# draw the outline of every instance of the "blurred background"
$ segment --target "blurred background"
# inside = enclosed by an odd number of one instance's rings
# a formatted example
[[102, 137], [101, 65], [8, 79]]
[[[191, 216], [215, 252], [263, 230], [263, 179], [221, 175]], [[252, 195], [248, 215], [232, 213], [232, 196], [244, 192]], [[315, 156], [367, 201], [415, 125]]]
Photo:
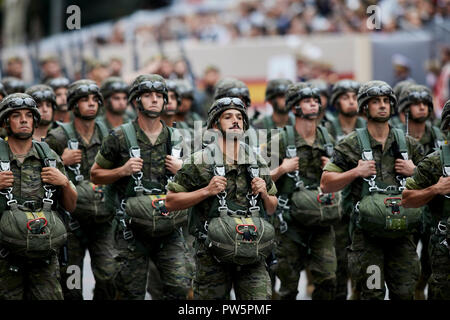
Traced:
[[450, 0], [214, 0], [116, 0], [112, 1], [64, 0], [0, 0], [1, 42], [0, 59], [1, 77], [12, 76], [22, 79], [27, 85], [38, 83], [52, 77], [65, 76], [72, 80], [87, 78], [100, 82], [110, 75], [120, 76], [130, 83], [140, 73], [158, 73], [167, 78], [186, 78], [195, 86], [197, 104], [206, 101], [218, 79], [230, 76], [238, 78], [249, 86], [253, 107], [263, 109], [266, 82], [272, 78], [284, 77], [297, 81], [321, 78], [331, 84], [342, 78], [351, 78], [361, 82], [373, 79], [383, 80], [393, 85], [402, 80], [411, 78], [432, 88], [435, 99], [435, 107], [438, 114], [449, 96], [450, 60]]

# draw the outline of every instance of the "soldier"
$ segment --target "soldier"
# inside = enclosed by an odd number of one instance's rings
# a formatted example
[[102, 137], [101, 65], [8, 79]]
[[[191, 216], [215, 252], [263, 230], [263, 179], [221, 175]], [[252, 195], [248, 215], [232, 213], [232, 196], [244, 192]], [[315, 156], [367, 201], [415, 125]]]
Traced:
[[202, 119], [197, 113], [192, 110], [192, 108], [194, 101], [194, 90], [191, 85], [187, 80], [176, 80], [177, 85], [179, 94], [181, 98], [180, 104], [176, 112], [175, 119], [178, 128], [187, 129], [194, 129], [194, 122], [199, 121], [203, 124]]
[[[130, 203], [130, 199], [141, 199], [130, 185], [134, 187], [137, 182], [136, 174], [139, 174], [139, 182], [146, 193], [143, 198], [153, 197], [157, 198], [164, 193], [168, 173], [175, 174], [183, 162], [168, 154], [173, 132], [159, 119], [168, 101], [167, 87], [164, 79], [158, 75], [139, 75], [132, 84], [129, 93], [129, 101], [137, 111], [138, 116], [136, 120], [131, 123], [125, 124], [113, 130], [105, 139], [98, 153], [91, 171], [92, 180], [96, 183], [110, 184], [114, 192], [111, 210], [121, 207], [120, 203]], [[183, 237], [180, 229], [176, 229], [164, 236], [149, 237], [136, 229], [130, 231], [129, 220], [123, 216], [126, 212], [118, 210], [116, 217], [119, 223], [115, 235], [115, 245], [119, 251], [120, 269], [116, 281], [119, 299], [144, 299], [147, 281], [148, 263], [150, 258], [157, 266], [163, 285], [162, 294], [164, 299], [185, 299], [191, 282], [188, 276], [185, 258], [185, 246]], [[130, 143], [131, 136], [134, 131], [137, 147], [142, 157], [131, 150]]]
[[[25, 213], [41, 216], [39, 212], [47, 214], [46, 207], [42, 199], [55, 201], [51, 209], [55, 209], [57, 203], [69, 211], [74, 211], [77, 197], [74, 186], [67, 177], [62, 163], [57, 155], [46, 146], [45, 159], [40, 156], [40, 145], [32, 141], [33, 132], [40, 120], [40, 115], [35, 102], [28, 94], [12, 94], [3, 99], [0, 105], [0, 122], [8, 133], [7, 142], [1, 140], [2, 147], [0, 153], [2, 161], [2, 170], [0, 174], [0, 190], [4, 191], [2, 196], [2, 217], [0, 224], [0, 228], [4, 233], [3, 224], [7, 219], [7, 210], [13, 211], [16, 217]], [[11, 247], [5, 246], [2, 242], [0, 253], [0, 300], [18, 300], [22, 299], [31, 300], [63, 300], [63, 295], [59, 281], [59, 270], [57, 253], [53, 250], [39, 258], [31, 258], [21, 255], [16, 255]], [[43, 187], [56, 187], [55, 196], [50, 196]], [[47, 165], [44, 160], [55, 159], [55, 166]], [[39, 229], [38, 232], [47, 233], [48, 229]], [[34, 230], [33, 225], [25, 220], [24, 222]], [[64, 236], [65, 232], [64, 225], [60, 222]], [[13, 231], [12, 225], [8, 225], [8, 230]], [[5, 241], [6, 233], [0, 237]], [[9, 168], [5, 168], [5, 163], [9, 163]], [[29, 238], [29, 244], [32, 245], [33, 240]], [[3, 197], [9, 193], [8, 199]], [[54, 220], [47, 223], [52, 224]], [[60, 219], [55, 215], [55, 219]]]
[[56, 109], [54, 113], [54, 120], [60, 122], [66, 123], [72, 120], [72, 115], [68, 109], [67, 100], [67, 93], [68, 87], [70, 83], [69, 79], [63, 77], [59, 78], [55, 78], [48, 80], [46, 84], [52, 88], [55, 93], [56, 99]]
[[[189, 230], [196, 238], [194, 246], [196, 250], [196, 273], [194, 281], [194, 298], [199, 299], [229, 299], [230, 291], [233, 285], [237, 299], [271, 299], [271, 284], [263, 257], [253, 260], [251, 264], [238, 264], [222, 258], [208, 249], [208, 241], [221, 235], [217, 232], [213, 232], [213, 219], [226, 218], [218, 210], [219, 203], [228, 211], [234, 209], [231, 219], [247, 221], [247, 227], [256, 233], [255, 223], [266, 211], [270, 216], [276, 209], [276, 188], [269, 175], [268, 169], [264, 161], [249, 148], [239, 142], [242, 135], [248, 128], [249, 121], [246, 110], [246, 106], [240, 99], [224, 97], [215, 101], [209, 110], [207, 128], [219, 133], [216, 142], [193, 154], [167, 186], [168, 191], [166, 206], [169, 211], [194, 207], [190, 216]], [[248, 170], [250, 154], [254, 156], [254, 164], [259, 170], [260, 174], [249, 175]], [[249, 199], [251, 207], [258, 212], [248, 218]], [[209, 159], [211, 148], [215, 151], [213, 159]], [[244, 233], [246, 227], [238, 232]], [[232, 231], [237, 235], [233, 225]], [[255, 199], [259, 195], [259, 202]]]
[[[341, 140], [348, 134], [356, 129], [365, 127], [366, 122], [363, 118], [358, 116], [357, 99], [357, 94], [360, 86], [358, 82], [346, 79], [336, 82], [332, 89], [330, 100], [330, 105], [334, 106], [338, 112], [337, 116], [328, 121], [325, 125], [329, 132], [338, 143]], [[336, 238], [337, 272], [337, 279], [336, 300], [346, 300], [349, 275], [348, 272], [347, 253], [346, 248], [350, 243], [350, 239], [348, 230], [350, 214], [352, 210], [351, 201], [347, 201], [347, 198], [350, 194], [350, 188], [347, 188], [342, 191], [343, 216], [341, 221], [334, 225], [334, 229]]]
[[7, 60], [7, 64], [6, 68], [5, 73], [2, 77], [12, 77], [20, 79], [24, 78], [23, 77], [23, 61], [22, 57], [15, 55], [16, 56], [9, 57]]
[[[91, 80], [82, 79], [74, 82], [69, 86], [67, 102], [69, 110], [73, 110], [74, 120], [68, 123], [61, 123], [59, 127], [50, 131], [45, 141], [60, 155], [65, 166], [70, 170], [69, 175], [72, 181], [76, 185], [78, 193], [77, 207], [73, 214], [74, 221], [71, 225], [68, 241], [68, 265], [76, 265], [82, 270], [86, 250], [90, 251], [91, 265], [96, 283], [93, 300], [106, 300], [115, 298], [114, 279], [117, 270], [117, 266], [114, 257], [112, 215], [106, 210], [102, 186], [96, 186], [90, 180], [90, 169], [95, 160], [95, 156], [100, 148], [103, 139], [108, 133], [106, 128], [95, 121], [100, 108], [103, 104], [103, 98], [97, 85]], [[82, 288], [70, 288], [64, 284], [70, 275], [62, 268], [63, 292], [66, 300], [82, 300]]]
[[[3, 84], [1, 82], [0, 85], [0, 101], [8, 95]], [[7, 135], [6, 129], [2, 127], [0, 129], [0, 138], [5, 138]]]
[[38, 126], [34, 132], [33, 138], [38, 141], [44, 141], [50, 129], [54, 128], [55, 126], [53, 121], [54, 117], [54, 113], [56, 109], [56, 98], [52, 88], [46, 85], [34, 85], [26, 90], [26, 94], [29, 94], [36, 101], [39, 111], [41, 115], [41, 120]]
[[13, 77], [6, 77], [2, 78], [2, 83], [8, 95], [10, 94], [17, 93], [24, 93], [26, 89], [26, 85], [25, 84], [21, 79]]
[[[319, 90], [312, 88], [306, 83], [297, 83], [289, 86], [286, 95], [286, 106], [295, 114], [295, 127], [287, 126], [285, 130], [271, 140], [268, 146], [268, 156], [272, 159], [277, 156], [274, 150], [274, 143], [279, 143], [278, 163], [272, 164], [277, 167], [271, 171], [272, 180], [276, 182], [279, 192], [277, 214], [285, 218], [280, 218], [280, 234], [278, 240], [279, 244], [277, 248], [278, 265], [275, 270], [281, 282], [280, 293], [281, 299], [295, 299], [298, 292], [297, 288], [301, 270], [307, 266], [311, 273], [314, 290], [311, 295], [313, 300], [333, 300], [336, 288], [336, 255], [334, 245], [334, 232], [332, 226], [307, 225], [303, 222], [297, 221], [292, 218], [295, 192], [301, 195], [305, 189], [316, 190], [319, 185], [322, 168], [331, 156], [332, 140], [325, 128], [317, 126], [317, 120], [321, 112]], [[287, 218], [287, 229], [282, 230]], [[289, 211], [283, 210], [292, 207]]]
[[103, 97], [105, 101], [105, 113], [97, 118], [97, 121], [102, 121], [106, 126], [110, 130], [115, 128], [119, 126], [124, 123], [128, 122], [129, 120], [126, 114], [127, 106], [128, 90], [128, 86], [121, 78], [115, 77], [108, 77], [102, 84], [100, 88]]
[[[341, 140], [336, 147], [332, 159], [325, 166], [321, 181], [322, 192], [334, 192], [350, 185], [352, 202], [355, 207], [351, 219], [351, 243], [348, 254], [349, 268], [352, 280], [356, 283], [361, 294], [361, 299], [385, 299], [385, 280], [389, 289], [389, 298], [393, 300], [414, 298], [414, 288], [418, 279], [419, 265], [416, 249], [409, 227], [413, 221], [420, 221], [420, 211], [405, 211], [397, 205], [405, 182], [404, 177], [412, 176], [416, 163], [423, 157], [421, 146], [410, 137], [405, 137], [401, 130], [393, 128], [387, 123], [396, 105], [396, 98], [390, 86], [382, 81], [369, 81], [360, 87], [358, 94], [358, 111], [365, 114], [368, 120], [367, 129], [358, 129]], [[407, 215], [408, 221], [398, 221]], [[372, 281], [375, 272], [376, 282]], [[380, 214], [378, 210], [384, 210]]]
[[206, 119], [209, 108], [216, 99], [214, 99], [214, 94], [216, 85], [220, 79], [220, 71], [218, 67], [213, 65], [209, 65], [204, 69], [203, 74], [203, 84], [204, 88], [200, 93], [199, 105], [196, 111], [200, 114], [203, 119]]
[[[389, 121], [389, 124], [396, 128], [401, 128], [399, 129], [405, 130], [405, 115], [402, 113], [395, 110], [395, 114], [393, 115]], [[400, 96], [404, 88], [415, 83], [413, 80], [405, 80], [397, 83], [393, 88], [394, 93], [398, 101], [400, 98]]]
[[[450, 300], [450, 282], [449, 277], [450, 269], [450, 265], [449, 244], [448, 246], [450, 225], [449, 220], [450, 215], [448, 202], [447, 198], [450, 193], [450, 180], [448, 177], [448, 168], [450, 162], [448, 145], [443, 145], [440, 149], [428, 155], [419, 163], [413, 176], [407, 179], [406, 186], [407, 190], [403, 191], [403, 196], [402, 205], [406, 207], [411, 207], [418, 208], [427, 204], [432, 214], [432, 234], [429, 248], [431, 268], [431, 276], [429, 280], [428, 297], [429, 300]], [[450, 117], [450, 100], [446, 102], [443, 109], [442, 116], [441, 130], [446, 133], [450, 129], [449, 125]]]
[[290, 111], [286, 106], [285, 96], [288, 86], [293, 82], [287, 79], [273, 79], [268, 82], [266, 89], [265, 96], [265, 100], [270, 103], [273, 109], [272, 115], [266, 116], [253, 122], [253, 126], [257, 129], [264, 129], [269, 130], [283, 127], [286, 125], [293, 125], [295, 122], [295, 118], [288, 112]]
[[[432, 126], [429, 120], [433, 112], [433, 103], [431, 93], [427, 87], [420, 85], [410, 84], [403, 89], [399, 98], [398, 110], [399, 114], [403, 114], [405, 118], [406, 128], [406, 134], [412, 137], [421, 144], [424, 149], [424, 154], [427, 155], [439, 149], [440, 145], [444, 144], [444, 138], [439, 128]], [[420, 258], [421, 266], [421, 272], [419, 280], [416, 287], [415, 295], [417, 300], [425, 300], [424, 291], [431, 273], [431, 267], [429, 263], [429, 257], [428, 250], [430, 234], [430, 228], [431, 214], [427, 205], [423, 210], [424, 218], [423, 231], [415, 235], [415, 239], [416, 245], [421, 239], [422, 245]]]
[[172, 127], [175, 119], [175, 115], [178, 108], [181, 102], [181, 97], [178, 91], [178, 87], [175, 81], [173, 80], [166, 80], [166, 83], [168, 91], [168, 100], [167, 105], [164, 109], [161, 115], [161, 119], [164, 121], [167, 126]]
[[324, 125], [327, 121], [331, 121], [334, 117], [334, 113], [330, 110], [329, 109], [329, 92], [328, 83], [325, 81], [321, 79], [313, 79], [306, 82], [308, 84], [312, 87], [317, 88], [319, 91], [320, 99], [320, 103], [322, 107], [321, 113], [319, 117], [319, 124]]

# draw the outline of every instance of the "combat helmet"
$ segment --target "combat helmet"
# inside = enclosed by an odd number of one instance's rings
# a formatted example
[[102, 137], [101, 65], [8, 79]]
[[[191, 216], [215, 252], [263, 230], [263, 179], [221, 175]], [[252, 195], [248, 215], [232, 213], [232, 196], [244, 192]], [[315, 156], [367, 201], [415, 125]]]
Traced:
[[68, 88], [67, 102], [69, 110], [71, 110], [80, 98], [84, 97], [90, 94], [95, 94], [99, 99], [99, 106], [103, 105], [104, 101], [100, 89], [94, 81], [86, 79], [81, 79], [70, 84]]
[[218, 119], [222, 113], [226, 110], [231, 109], [235, 109], [241, 112], [244, 122], [244, 131], [249, 128], [249, 119], [247, 113], [247, 107], [241, 99], [234, 97], [226, 97], [215, 100], [211, 106], [208, 112], [207, 125], [207, 129], [211, 129]]
[[34, 119], [34, 125], [36, 128], [39, 124], [41, 117], [39, 110], [38, 110], [36, 101], [29, 95], [24, 93], [15, 93], [7, 96], [1, 101], [0, 106], [0, 124], [3, 125], [5, 121], [11, 112], [18, 110], [27, 109], [32, 111]]
[[[167, 87], [166, 82], [162, 76], [155, 74], [145, 74], [143, 75], [139, 75], [133, 82], [129, 90], [129, 94], [128, 101], [134, 106], [134, 99], [137, 103], [137, 107], [141, 112], [150, 117], [158, 117], [163, 113], [165, 106], [168, 102], [168, 91]], [[161, 111], [156, 113], [157, 112], [146, 110], [144, 109], [140, 101], [140, 95], [146, 92], [157, 92], [163, 94], [164, 103]]]
[[56, 78], [52, 78], [47, 80], [45, 84], [49, 86], [55, 91], [60, 88], [68, 88], [70, 83], [70, 81], [68, 78], [64, 77], [60, 77]]
[[250, 94], [248, 88], [245, 83], [237, 79], [233, 78], [223, 78], [216, 84], [213, 99], [216, 100], [225, 97], [236, 97], [241, 99], [245, 103], [248, 108], [251, 103]]
[[369, 81], [361, 85], [358, 94], [357, 98], [358, 104], [358, 113], [368, 112], [368, 110], [364, 110], [367, 105], [369, 100], [374, 97], [381, 96], [388, 96], [390, 99], [390, 117], [392, 117], [394, 111], [397, 103], [397, 99], [392, 89], [386, 82], [378, 80], [372, 80], [374, 81]]
[[344, 79], [335, 83], [332, 88], [330, 100], [330, 105], [334, 106], [339, 110], [340, 108], [337, 102], [340, 96], [348, 92], [353, 92], [357, 94], [360, 87], [359, 83], [353, 80], [348, 79]]
[[397, 108], [398, 112], [402, 112], [406, 111], [409, 106], [413, 103], [420, 102], [422, 101], [428, 105], [429, 111], [429, 115], [430, 117], [433, 110], [433, 105], [432, 96], [431, 92], [428, 87], [422, 85], [412, 84], [407, 86], [403, 89], [401, 94], [398, 100]]
[[294, 115], [301, 117], [305, 117], [301, 109], [298, 105], [299, 101], [306, 98], [314, 98], [318, 99], [319, 103], [319, 110], [317, 115], [321, 114], [322, 107], [320, 101], [320, 90], [315, 87], [311, 87], [311, 85], [305, 82], [299, 82], [290, 85], [287, 90], [286, 95], [286, 106], [289, 111], [293, 107], [295, 107]]
[[7, 93], [7, 94], [18, 93], [24, 93], [26, 89], [26, 85], [25, 84], [21, 79], [13, 77], [6, 77], [2, 79], [2, 83]]
[[444, 106], [441, 116], [441, 123], [440, 127], [441, 131], [446, 132], [450, 131], [449, 130], [450, 120], [450, 100], [447, 100], [447, 101]]
[[53, 90], [50, 86], [41, 84], [37, 84], [39, 85], [34, 85], [28, 88], [25, 92], [25, 93], [29, 95], [34, 99], [37, 104], [42, 101], [50, 101], [54, 110], [56, 110], [56, 98], [55, 94]]

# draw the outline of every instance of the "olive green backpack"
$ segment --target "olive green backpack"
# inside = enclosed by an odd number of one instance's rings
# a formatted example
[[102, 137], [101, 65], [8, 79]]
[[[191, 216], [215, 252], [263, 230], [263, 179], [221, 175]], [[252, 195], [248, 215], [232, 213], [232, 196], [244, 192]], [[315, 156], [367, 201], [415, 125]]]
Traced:
[[[16, 255], [28, 258], [47, 258], [53, 254], [57, 253], [59, 249], [66, 242], [67, 234], [65, 226], [59, 215], [52, 207], [56, 190], [54, 186], [50, 185], [44, 185], [45, 197], [42, 201], [42, 207], [37, 210], [33, 210], [28, 207], [18, 203], [13, 197], [12, 188], [8, 188], [1, 191], [1, 196], [6, 198], [1, 200], [3, 210], [1, 213], [0, 224], [0, 243], [10, 252]], [[51, 150], [45, 142], [32, 141], [39, 155], [45, 166], [56, 167], [56, 159], [53, 158]], [[1, 171], [10, 171], [10, 165], [9, 153], [7, 144], [4, 140], [0, 139], [0, 151]], [[4, 256], [4, 249], [1, 254]]]
[[[422, 208], [404, 208], [401, 204], [402, 196], [402, 192], [405, 188], [406, 181], [404, 176], [400, 180], [400, 187], [391, 185], [390, 187], [380, 181], [376, 181], [376, 176], [365, 179], [361, 195], [361, 199], [355, 206], [354, 213], [356, 216], [356, 226], [371, 235], [382, 238], [398, 238], [412, 233], [421, 231], [422, 223]], [[369, 138], [369, 134], [366, 128], [358, 128], [356, 131], [359, 143], [361, 147], [362, 155], [362, 160], [374, 160]], [[404, 132], [400, 129], [392, 128], [400, 153], [404, 160], [408, 160], [408, 154]]]

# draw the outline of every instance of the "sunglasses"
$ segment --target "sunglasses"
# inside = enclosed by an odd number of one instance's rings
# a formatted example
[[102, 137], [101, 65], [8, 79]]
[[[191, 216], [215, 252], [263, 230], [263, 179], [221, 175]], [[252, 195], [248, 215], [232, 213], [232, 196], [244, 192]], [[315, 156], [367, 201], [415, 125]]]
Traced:
[[146, 90], [144, 89], [150, 90], [155, 89], [153, 90], [160, 91], [166, 91], [167, 88], [166, 88], [165, 84], [159, 81], [144, 81], [138, 85], [138, 90]]
[[69, 84], [69, 80], [65, 78], [55, 78], [57, 79], [52, 79], [49, 83], [50, 86], [55, 87], [67, 87]]
[[36, 107], [36, 101], [31, 98], [14, 98], [8, 102], [8, 105], [14, 107], [19, 107], [25, 105], [31, 107]]
[[46, 91], [37, 91], [31, 94], [34, 99], [41, 100], [49, 100], [53, 98], [54, 98], [54, 96], [52, 92], [48, 90], [44, 90]]

